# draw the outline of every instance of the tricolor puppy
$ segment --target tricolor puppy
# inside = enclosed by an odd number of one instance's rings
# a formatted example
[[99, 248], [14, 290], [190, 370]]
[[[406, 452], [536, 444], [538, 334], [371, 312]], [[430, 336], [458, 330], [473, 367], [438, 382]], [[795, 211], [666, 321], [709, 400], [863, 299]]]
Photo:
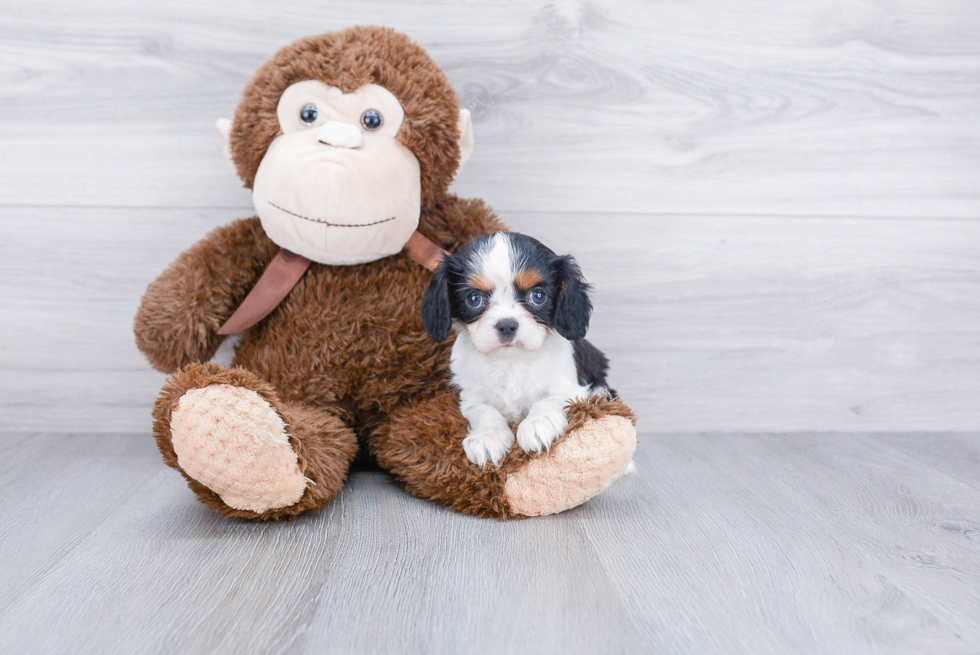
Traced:
[[421, 312], [427, 333], [436, 341], [446, 340], [452, 327], [457, 334], [451, 357], [452, 382], [460, 391], [462, 413], [471, 426], [462, 444], [468, 459], [483, 467], [488, 460], [497, 464], [511, 449], [515, 437], [508, 423], [520, 421], [515, 439], [526, 452], [546, 450], [566, 429], [565, 405], [571, 400], [586, 397], [591, 393], [606, 393], [607, 358], [585, 339], [592, 309], [582, 271], [571, 256], [559, 256], [532, 237], [511, 233], [496, 233], [475, 239], [441, 262], [425, 294]]

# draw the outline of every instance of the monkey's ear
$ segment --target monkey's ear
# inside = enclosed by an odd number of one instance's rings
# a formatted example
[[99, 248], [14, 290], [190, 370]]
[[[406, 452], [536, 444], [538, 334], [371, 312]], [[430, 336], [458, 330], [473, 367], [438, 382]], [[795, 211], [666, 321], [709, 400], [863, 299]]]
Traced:
[[452, 312], [449, 295], [447, 267], [448, 258], [444, 257], [437, 268], [424, 295], [421, 307], [421, 317], [427, 333], [434, 341], [441, 342], [448, 338], [452, 320], [451, 316]]
[[558, 295], [555, 300], [554, 321], [555, 327], [561, 336], [571, 341], [576, 341], [585, 337], [589, 325], [592, 307], [588, 294], [590, 286], [585, 280], [579, 266], [569, 254], [557, 258], [554, 263], [554, 267], [557, 273], [559, 290]]
[[219, 118], [216, 122], [216, 128], [222, 141], [224, 154], [227, 160], [237, 175], [237, 168], [232, 158], [230, 146], [230, 133], [232, 126], [232, 120], [225, 118]]
[[468, 160], [474, 148], [474, 141], [472, 121], [471, 115], [469, 109], [461, 108], [459, 112], [458, 126], [460, 135], [459, 143], [460, 155], [459, 163], [457, 169], [457, 175], [459, 171]]

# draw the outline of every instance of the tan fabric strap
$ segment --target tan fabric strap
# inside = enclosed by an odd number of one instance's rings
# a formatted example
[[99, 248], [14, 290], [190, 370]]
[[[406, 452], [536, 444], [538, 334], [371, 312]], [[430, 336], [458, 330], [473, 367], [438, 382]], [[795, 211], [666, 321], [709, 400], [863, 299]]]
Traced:
[[[282, 248], [268, 265], [253, 288], [249, 292], [241, 304], [232, 315], [216, 332], [220, 335], [231, 335], [251, 327], [266, 317], [276, 308], [295, 286], [311, 265], [311, 260]], [[419, 232], [415, 231], [403, 250], [410, 258], [429, 270], [434, 271], [444, 255], [448, 253]]]
[[435, 271], [444, 256], [450, 254], [419, 232], [415, 231], [405, 246], [403, 250], [411, 259], [430, 271]]

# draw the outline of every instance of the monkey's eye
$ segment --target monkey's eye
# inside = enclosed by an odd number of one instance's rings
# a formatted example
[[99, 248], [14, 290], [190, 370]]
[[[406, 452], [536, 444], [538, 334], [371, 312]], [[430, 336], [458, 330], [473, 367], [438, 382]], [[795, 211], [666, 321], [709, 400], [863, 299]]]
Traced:
[[539, 288], [535, 288], [529, 292], [527, 297], [528, 301], [531, 305], [538, 306], [542, 305], [545, 301], [547, 296], [543, 290]]
[[478, 309], [483, 306], [484, 302], [484, 297], [482, 293], [475, 291], [470, 291], [467, 295], [465, 300], [467, 305], [470, 309]]
[[368, 131], [375, 131], [381, 128], [383, 124], [383, 117], [380, 112], [374, 109], [368, 109], [361, 114], [360, 122], [363, 128]]
[[310, 125], [314, 123], [318, 117], [318, 111], [316, 105], [310, 103], [303, 107], [300, 112], [300, 117], [303, 123]]

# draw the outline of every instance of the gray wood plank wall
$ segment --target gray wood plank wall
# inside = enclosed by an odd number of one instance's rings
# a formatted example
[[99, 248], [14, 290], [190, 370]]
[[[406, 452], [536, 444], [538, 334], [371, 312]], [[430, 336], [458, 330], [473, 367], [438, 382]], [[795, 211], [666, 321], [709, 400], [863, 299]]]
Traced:
[[454, 186], [459, 194], [484, 197], [513, 226], [577, 255], [596, 287], [593, 339], [612, 356], [614, 384], [639, 411], [645, 429], [661, 431], [969, 430], [980, 422], [980, 9], [970, 0], [891, 0], [530, 2], [405, 3], [377, 0], [320, 3], [49, 1], [26, 2], [0, 1], [0, 429], [145, 432], [161, 376], [151, 371], [133, 345], [129, 327], [143, 288], [172, 258], [212, 227], [250, 213], [250, 199], [223, 161], [213, 120], [230, 115], [247, 77], [280, 46], [306, 34], [362, 23], [386, 23], [410, 33], [442, 64], [475, 120], [476, 152]]

